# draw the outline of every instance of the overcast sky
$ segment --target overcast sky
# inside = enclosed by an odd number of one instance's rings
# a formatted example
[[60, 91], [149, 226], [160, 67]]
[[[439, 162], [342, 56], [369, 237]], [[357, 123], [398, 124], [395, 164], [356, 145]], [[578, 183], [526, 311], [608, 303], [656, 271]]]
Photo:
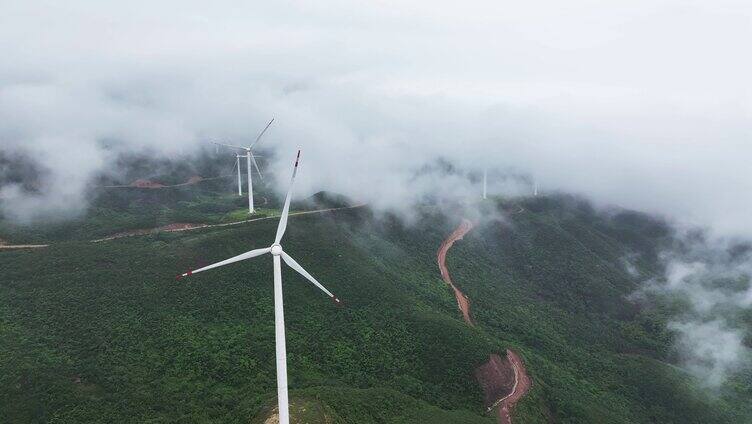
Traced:
[[52, 172], [44, 197], [30, 196], [9, 185], [0, 190], [4, 211], [23, 215], [41, 209], [76, 209], [88, 179], [112, 159], [100, 146], [103, 140], [116, 140], [124, 151], [149, 147], [166, 154], [190, 151], [210, 139], [244, 142], [252, 139], [272, 115], [278, 119], [264, 143], [276, 149], [278, 160], [268, 165], [276, 170], [288, 169], [296, 146], [304, 148], [300, 190], [332, 189], [384, 206], [404, 204], [417, 192], [441, 190], [448, 193], [474, 190], [461, 180], [405, 182], [416, 168], [439, 157], [450, 158], [465, 168], [489, 166], [531, 173], [545, 189], [559, 189], [584, 194], [598, 201], [665, 214], [690, 223], [708, 226], [723, 235], [752, 236], [752, 169], [752, 60], [748, 51], [752, 33], [752, 4], [748, 1], [548, 1], [502, 2], [384, 1], [248, 2], [206, 1], [53, 2], [0, 0], [0, 150], [24, 150]]

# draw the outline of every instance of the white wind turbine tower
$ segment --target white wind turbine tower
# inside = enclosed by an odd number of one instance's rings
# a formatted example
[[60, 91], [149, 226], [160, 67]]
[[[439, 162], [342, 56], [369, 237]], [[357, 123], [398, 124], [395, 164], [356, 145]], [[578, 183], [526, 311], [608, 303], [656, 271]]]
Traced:
[[274, 241], [270, 247], [252, 250], [234, 257], [179, 275], [178, 279], [183, 277], [265, 254], [271, 252], [273, 259], [274, 281], [275, 338], [279, 415], [279, 424], [289, 424], [289, 412], [287, 378], [286, 357], [286, 347], [284, 321], [283, 298], [280, 257], [288, 265], [307, 279], [332, 299], [336, 304], [340, 305], [340, 300], [322, 285], [291, 257], [284, 251], [280, 243], [286, 229], [293, 186], [299, 161], [300, 151], [298, 150], [290, 185], [287, 194]]
[[[240, 163], [240, 158], [247, 158], [248, 155], [241, 155], [236, 153], [236, 162], [235, 167], [237, 172], [238, 186], [238, 195], [242, 197], [242, 173]], [[259, 176], [263, 181], [263, 176], [257, 165], [256, 167], [258, 174], [259, 172]], [[254, 158], [255, 160], [255, 155]]]
[[253, 154], [252, 149], [257, 145], [261, 138], [273, 122], [275, 118], [273, 118], [260, 133], [252, 144], [247, 147], [237, 146], [214, 142], [214, 144], [246, 151], [246, 155], [238, 155], [237, 159], [238, 161], [238, 171], [240, 174], [239, 158], [244, 157], [247, 159], [247, 172], [248, 196], [249, 214], [251, 214], [255, 211], [253, 199], [251, 168], [252, 164], [256, 169], [260, 176], [262, 176], [260, 170]]
[[482, 197], [484, 200], [487, 199], [487, 168], [484, 168], [483, 177], [483, 197]]
[[[241, 177], [240, 158], [242, 157], [246, 157], [236, 153], [236, 166], [237, 170], [238, 186], [238, 195], [242, 197], [242, 181]], [[260, 172], [259, 175], [261, 176]]]

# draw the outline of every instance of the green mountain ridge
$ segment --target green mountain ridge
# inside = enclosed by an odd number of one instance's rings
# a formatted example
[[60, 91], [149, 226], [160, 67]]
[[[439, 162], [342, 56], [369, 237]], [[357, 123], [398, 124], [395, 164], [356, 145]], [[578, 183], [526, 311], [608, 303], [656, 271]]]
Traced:
[[[750, 375], [742, 373], [717, 393], [704, 392], [689, 374], [671, 367], [673, 338], [666, 326], [670, 311], [660, 305], [644, 306], [628, 300], [641, 281], [625, 269], [624, 258], [630, 258], [641, 276], [661, 273], [659, 254], [675, 237], [670, 227], [660, 220], [635, 212], [599, 213], [582, 200], [567, 196], [492, 200], [477, 205], [484, 217], [508, 210], [507, 221], [483, 220], [449, 251], [447, 263], [455, 283], [470, 298], [476, 327], [466, 326], [436, 266], [436, 250], [463, 216], [424, 205], [417, 222], [409, 226], [396, 216], [377, 216], [366, 207], [291, 218], [284, 249], [345, 302], [339, 309], [290, 269], [283, 270], [291, 399], [318, 413], [322, 423], [492, 423], [496, 420], [486, 413], [473, 372], [490, 354], [512, 347], [524, 357], [534, 385], [512, 413], [516, 423], [751, 423]], [[262, 257], [175, 282], [176, 273], [265, 245], [273, 239], [277, 221], [270, 219], [235, 226], [140, 236], [92, 244], [84, 240], [89, 233], [112, 233], [115, 229], [69, 227], [63, 234], [78, 234], [79, 241], [62, 241], [40, 251], [0, 251], [0, 422], [256, 422], [270, 412], [276, 400], [271, 260]], [[166, 222], [175, 222], [190, 209], [194, 222], [222, 222], [222, 216], [238, 207], [232, 197], [220, 203], [205, 186], [176, 189], [183, 196], [151, 202]], [[124, 223], [138, 218], [138, 193], [110, 197], [96, 205], [90, 224], [109, 214], [122, 214]], [[21, 239], [27, 231], [37, 241], [51, 234], [39, 228], [25, 230], [2, 225], [0, 238]], [[315, 199], [344, 204], [342, 197], [320, 195]]]

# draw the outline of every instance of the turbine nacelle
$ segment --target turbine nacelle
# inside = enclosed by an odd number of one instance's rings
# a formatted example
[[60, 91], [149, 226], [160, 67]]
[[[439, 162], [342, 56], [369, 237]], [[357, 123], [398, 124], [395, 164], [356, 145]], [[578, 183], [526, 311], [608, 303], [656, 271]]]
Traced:
[[[283, 249], [280, 243], [286, 230], [290, 206], [292, 189], [296, 174], [300, 155], [300, 151], [298, 151], [295, 162], [289, 190], [288, 190], [278, 226], [276, 236], [272, 245], [266, 248], [255, 249], [216, 263], [186, 272], [177, 276], [178, 279], [236, 262], [264, 255], [270, 252], [272, 256], [281, 258], [283, 262], [297, 272], [332, 299], [336, 305], [341, 305], [341, 301], [332, 293], [321, 284], [288, 254]], [[280, 271], [275, 263], [275, 273]]]

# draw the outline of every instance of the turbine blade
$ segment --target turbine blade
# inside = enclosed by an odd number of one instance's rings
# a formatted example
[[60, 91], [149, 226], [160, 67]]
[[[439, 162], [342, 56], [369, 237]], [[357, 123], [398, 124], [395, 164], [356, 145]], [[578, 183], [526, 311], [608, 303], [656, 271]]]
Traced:
[[340, 304], [340, 300], [333, 294], [328, 290], [321, 284], [290, 256], [282, 251], [281, 256], [285, 263], [307, 279], [317, 287], [329, 296], [336, 304]]
[[221, 146], [228, 147], [236, 149], [248, 150], [248, 148], [239, 146], [232, 145], [221, 143], [216, 142], [212, 142], [213, 144]]
[[275, 244], [279, 244], [284, 234], [286, 229], [292, 192], [295, 178], [297, 171], [299, 160], [300, 154], [300, 150], [298, 150], [290, 185], [287, 192], [283, 209], [280, 219], [275, 239]]
[[189, 276], [193, 274], [201, 272], [226, 265], [236, 262], [262, 255], [270, 252], [271, 248], [263, 248], [261, 249], [256, 249], [210, 265], [178, 275], [176, 279]]
[[273, 117], [270, 121], [257, 137], [253, 144], [248, 148], [251, 149], [259, 142], [261, 138], [273, 122], [274, 120], [274, 118]]
[[249, 153], [251, 157], [252, 162], [258, 173], [260, 178], [263, 180], [263, 176], [256, 161], [255, 156], [249, 150]]

